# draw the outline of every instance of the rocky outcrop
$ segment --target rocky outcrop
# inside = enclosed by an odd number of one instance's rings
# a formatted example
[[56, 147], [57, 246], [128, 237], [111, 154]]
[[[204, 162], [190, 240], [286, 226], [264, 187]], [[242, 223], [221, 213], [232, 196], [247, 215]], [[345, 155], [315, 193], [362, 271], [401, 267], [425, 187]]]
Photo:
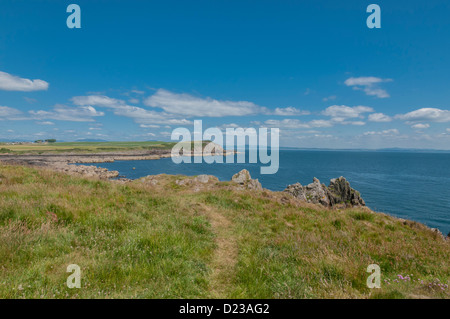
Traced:
[[330, 201], [333, 206], [340, 203], [344, 203], [348, 204], [352, 206], [365, 206], [365, 203], [361, 196], [359, 192], [352, 188], [351, 187], [349, 182], [342, 176], [336, 179], [331, 179], [328, 188], [331, 194]]
[[284, 191], [301, 200], [316, 204], [320, 204], [327, 207], [333, 207], [338, 205], [347, 207], [358, 206], [365, 206], [365, 202], [361, 197], [359, 192], [350, 187], [350, 183], [343, 177], [339, 177], [339, 178], [331, 180], [328, 188], [325, 184], [321, 184], [317, 178], [314, 178], [313, 183], [303, 186], [299, 183], [289, 185]]
[[74, 175], [81, 175], [87, 177], [96, 177], [102, 179], [110, 179], [119, 176], [119, 171], [109, 171], [108, 169], [94, 166], [76, 165], [69, 165], [65, 163], [51, 163], [54, 164], [50, 167], [54, 170]]
[[262, 190], [262, 186], [258, 179], [252, 179], [248, 170], [244, 169], [232, 176], [231, 181], [245, 188], [249, 189], [258, 190]]

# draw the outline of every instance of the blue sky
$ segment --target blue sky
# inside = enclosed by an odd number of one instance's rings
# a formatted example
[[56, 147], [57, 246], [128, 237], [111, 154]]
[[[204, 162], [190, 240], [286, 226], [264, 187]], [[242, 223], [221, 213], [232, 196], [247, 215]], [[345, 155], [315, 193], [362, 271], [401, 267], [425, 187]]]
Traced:
[[[393, 147], [450, 149], [450, 4], [446, 1], [352, 1], [81, 1], [3, 1], [0, 5], [0, 140], [31, 140], [46, 138], [68, 141], [82, 139], [125, 140], [169, 140], [173, 129], [180, 126], [192, 129], [193, 120], [202, 119], [205, 127], [279, 127], [281, 146], [348, 148], [374, 148]], [[71, 2], [81, 6], [81, 29], [68, 29], [66, 8]], [[374, 2], [381, 7], [381, 29], [368, 29], [366, 7]]]

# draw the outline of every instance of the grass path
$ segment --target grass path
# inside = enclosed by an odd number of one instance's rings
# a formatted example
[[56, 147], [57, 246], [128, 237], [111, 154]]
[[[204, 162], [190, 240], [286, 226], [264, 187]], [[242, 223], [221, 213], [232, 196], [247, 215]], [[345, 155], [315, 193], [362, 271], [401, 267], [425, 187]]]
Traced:
[[238, 249], [235, 237], [233, 234], [233, 224], [223, 213], [205, 205], [202, 205], [202, 209], [209, 219], [215, 235], [216, 247], [211, 265], [212, 271], [209, 284], [209, 290], [212, 298], [227, 298], [232, 288], [232, 279], [234, 275], [236, 262], [237, 263]]

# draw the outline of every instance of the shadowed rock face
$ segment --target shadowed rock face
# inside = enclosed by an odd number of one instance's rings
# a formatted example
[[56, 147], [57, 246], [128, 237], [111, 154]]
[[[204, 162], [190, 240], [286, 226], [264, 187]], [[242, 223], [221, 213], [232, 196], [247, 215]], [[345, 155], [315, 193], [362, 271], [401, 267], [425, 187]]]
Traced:
[[326, 184], [321, 184], [317, 178], [314, 178], [313, 183], [303, 186], [299, 183], [289, 185], [284, 191], [289, 193], [299, 199], [304, 201], [322, 205], [328, 207], [332, 207], [337, 205], [350, 206], [348, 207], [357, 206], [365, 206], [365, 202], [361, 197], [359, 192], [350, 187], [350, 183], [343, 177], [338, 177], [340, 178], [330, 180], [330, 184], [327, 188]]
[[330, 180], [330, 185], [327, 187], [331, 194], [330, 200], [333, 205], [341, 203], [347, 203], [353, 206], [365, 206], [365, 202], [361, 197], [359, 192], [350, 187], [350, 183], [343, 177], [338, 177], [340, 178]]

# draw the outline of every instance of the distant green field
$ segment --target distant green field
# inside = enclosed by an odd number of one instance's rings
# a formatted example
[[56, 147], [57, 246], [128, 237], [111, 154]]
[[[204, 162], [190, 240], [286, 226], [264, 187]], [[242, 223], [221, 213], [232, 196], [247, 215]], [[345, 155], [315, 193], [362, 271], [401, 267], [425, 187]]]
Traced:
[[173, 142], [168, 142], [152, 141], [150, 142], [60, 142], [44, 144], [9, 145], [0, 142], [0, 153], [12, 153], [16, 154], [35, 153], [49, 153], [72, 152], [94, 153], [97, 152], [112, 152], [117, 151], [138, 150], [161, 149], [171, 149], [175, 143]]

